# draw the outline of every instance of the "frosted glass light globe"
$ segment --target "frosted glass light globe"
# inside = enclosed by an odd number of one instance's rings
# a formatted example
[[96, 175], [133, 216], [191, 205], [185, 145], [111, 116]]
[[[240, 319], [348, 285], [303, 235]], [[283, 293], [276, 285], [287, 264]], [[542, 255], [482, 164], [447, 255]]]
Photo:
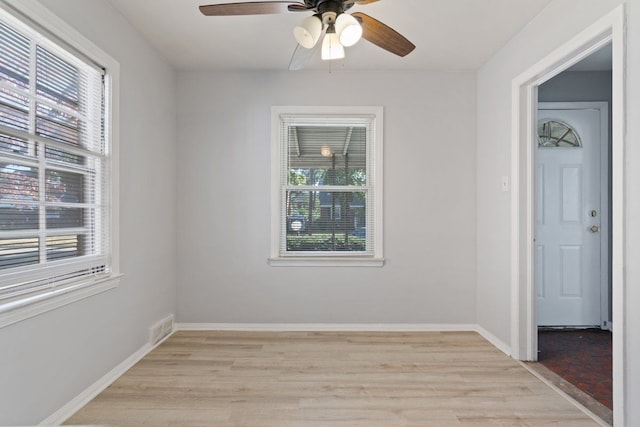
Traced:
[[322, 60], [330, 60], [341, 59], [345, 57], [344, 47], [340, 43], [339, 38], [337, 33], [327, 33], [323, 41], [322, 52]]
[[317, 42], [322, 32], [322, 21], [316, 16], [311, 16], [304, 19], [298, 26], [294, 27], [293, 33], [296, 40], [302, 47], [309, 49], [313, 48]]
[[352, 46], [360, 40], [363, 31], [359, 22], [352, 16], [343, 12], [337, 19], [335, 24], [336, 32], [339, 36], [339, 40], [342, 45], [346, 47]]

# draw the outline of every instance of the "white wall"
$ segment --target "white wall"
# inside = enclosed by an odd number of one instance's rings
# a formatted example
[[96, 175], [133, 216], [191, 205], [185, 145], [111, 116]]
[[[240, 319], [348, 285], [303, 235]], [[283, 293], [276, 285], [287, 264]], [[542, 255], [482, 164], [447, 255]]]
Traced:
[[[481, 325], [506, 343], [510, 342], [510, 196], [500, 192], [500, 176], [510, 174], [511, 81], [542, 58], [620, 4], [623, 0], [557, 0], [552, 3], [490, 60], [478, 73], [478, 290], [478, 320]], [[626, 209], [626, 327], [625, 347], [627, 388], [625, 398], [626, 426], [640, 426], [640, 366], [640, 335], [636, 332], [640, 326], [640, 315], [637, 309], [640, 303], [640, 264], [634, 261], [640, 258], [640, 231], [636, 220], [640, 214], [640, 147], [637, 143], [640, 133], [640, 122], [632, 118], [640, 116], [640, 6], [637, 0], [627, 1], [628, 19], [627, 47], [628, 129], [626, 141], [626, 187], [625, 191]]]
[[539, 88], [538, 98], [540, 102], [569, 102], [592, 101], [605, 101], [611, 104], [612, 96], [612, 82], [611, 71], [566, 71], [543, 83]]
[[175, 189], [176, 185], [175, 146], [175, 73], [167, 64], [105, 0], [44, 0], [43, 4], [121, 63], [121, 213], [121, 270], [124, 274], [120, 287], [28, 320], [0, 329], [0, 425], [18, 425], [39, 423], [145, 344], [148, 340], [148, 327], [175, 310]]
[[[178, 322], [297, 323], [475, 323], [475, 236], [476, 90], [474, 73], [366, 72], [352, 73], [341, 71], [325, 72], [180, 72], [178, 76], [178, 147], [179, 265]], [[382, 268], [348, 268], [272, 267], [268, 265], [270, 229], [270, 108], [274, 105], [382, 105], [384, 109], [384, 229], [386, 265]]]
[[625, 153], [626, 163], [626, 187], [625, 191], [626, 209], [626, 228], [625, 232], [626, 240], [625, 256], [626, 262], [626, 275], [625, 279], [626, 291], [625, 299], [626, 331], [625, 341], [626, 363], [625, 375], [628, 379], [626, 394], [627, 426], [636, 426], [640, 425], [640, 357], [640, 270], [640, 194], [640, 122], [638, 118], [640, 114], [640, 3], [636, 0], [628, 1], [627, 61], [627, 129]]

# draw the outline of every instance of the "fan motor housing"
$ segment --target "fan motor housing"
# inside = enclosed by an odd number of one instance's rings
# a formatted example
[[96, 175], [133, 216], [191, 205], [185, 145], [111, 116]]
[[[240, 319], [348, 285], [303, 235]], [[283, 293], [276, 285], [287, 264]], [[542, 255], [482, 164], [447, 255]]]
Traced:
[[[352, 2], [339, 0], [315, 0], [315, 9], [318, 13], [323, 14], [326, 12], [334, 12], [338, 15], [349, 9], [353, 4]], [[306, 1], [306, 3], [314, 3], [314, 1]]]

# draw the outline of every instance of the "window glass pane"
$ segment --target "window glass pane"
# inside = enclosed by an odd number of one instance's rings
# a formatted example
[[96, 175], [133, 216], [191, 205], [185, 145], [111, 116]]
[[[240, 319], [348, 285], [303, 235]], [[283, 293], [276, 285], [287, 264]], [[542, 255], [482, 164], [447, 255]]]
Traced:
[[38, 172], [37, 168], [17, 164], [5, 163], [0, 163], [0, 200], [7, 201], [38, 201]]
[[349, 185], [366, 186], [366, 128], [353, 126], [290, 126], [288, 140], [288, 163], [289, 185]]
[[46, 202], [77, 203], [84, 203], [84, 175], [82, 174], [48, 169], [45, 173], [46, 189]]
[[0, 125], [23, 131], [28, 131], [29, 121], [28, 113], [29, 107], [29, 102], [28, 98], [16, 92], [11, 91], [4, 88], [0, 88]]
[[76, 235], [52, 236], [46, 238], [46, 243], [47, 259], [50, 261], [66, 258], [75, 257], [82, 255], [82, 245], [83, 235]]
[[67, 163], [75, 165], [81, 165], [85, 164], [85, 157], [67, 152], [69, 151], [62, 150], [48, 146], [45, 146], [45, 157], [49, 160]]
[[366, 192], [360, 191], [325, 192], [317, 191], [287, 191], [286, 245], [288, 251], [299, 251], [322, 252], [327, 251], [366, 252]]
[[538, 143], [539, 147], [581, 147], [581, 141], [574, 129], [564, 123], [557, 121], [551, 120], [538, 124]]
[[39, 229], [39, 211], [37, 205], [7, 203], [6, 201], [0, 201], [0, 230], [22, 230]]
[[29, 63], [30, 43], [28, 39], [4, 24], [0, 23], [0, 80], [13, 86], [24, 89], [28, 88], [29, 82]]
[[37, 94], [46, 98], [58, 105], [66, 107], [76, 111], [79, 111], [79, 73], [78, 69], [57, 57], [40, 46], [38, 46], [36, 52], [36, 90]]
[[26, 139], [17, 138], [7, 135], [0, 133], [0, 151], [10, 152], [14, 154], [29, 155], [29, 143]]
[[[0, 125], [25, 132], [29, 131], [29, 102], [28, 98], [16, 92], [4, 88], [0, 88]], [[29, 155], [29, 144], [26, 140], [17, 138], [0, 132], [0, 150], [14, 154]]]
[[36, 111], [36, 134], [57, 141], [78, 146], [80, 142], [80, 137], [79, 120], [72, 116], [42, 104], [38, 104]]
[[36, 168], [22, 165], [6, 163], [0, 163], [0, 230], [38, 229], [39, 225], [39, 211], [37, 206], [33, 203], [38, 201], [39, 196], [38, 191], [38, 172]]
[[0, 239], [0, 269], [12, 268], [30, 264], [35, 264], [39, 262], [39, 239], [34, 237], [35, 238], [26, 238]]
[[72, 208], [48, 207], [46, 210], [46, 226], [48, 229], [63, 228], [78, 228], [84, 225], [84, 208]]

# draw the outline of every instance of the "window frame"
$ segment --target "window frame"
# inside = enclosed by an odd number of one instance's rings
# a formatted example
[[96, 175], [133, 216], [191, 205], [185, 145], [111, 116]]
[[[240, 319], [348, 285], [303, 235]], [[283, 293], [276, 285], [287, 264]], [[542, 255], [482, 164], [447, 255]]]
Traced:
[[[8, 20], [18, 21], [73, 55], [100, 65], [105, 71], [104, 134], [109, 173], [106, 199], [110, 207], [108, 214], [109, 222], [107, 263], [109, 267], [109, 274], [99, 277], [82, 277], [25, 297], [0, 303], [0, 328], [117, 287], [120, 279], [119, 240], [119, 104], [120, 67], [117, 61], [41, 4], [22, 0], [0, 0], [0, 12], [9, 16]], [[10, 271], [1, 274], [19, 280], [20, 275]]]
[[[380, 267], [384, 266], [383, 247], [383, 107], [379, 106], [274, 106], [271, 110], [271, 237], [269, 264], [273, 266], [346, 267]], [[282, 244], [281, 239], [283, 227], [287, 227], [283, 206], [283, 185], [281, 181], [283, 160], [282, 156], [287, 154], [283, 151], [282, 119], [291, 117], [300, 118], [323, 119], [352, 117], [356, 118], [371, 117], [371, 142], [367, 147], [367, 163], [370, 169], [367, 174], [369, 197], [372, 197], [373, 221], [371, 225], [373, 229], [373, 248], [369, 254], [356, 254], [341, 252], [315, 254], [311, 252], [307, 253], [285, 254], [281, 252]]]

